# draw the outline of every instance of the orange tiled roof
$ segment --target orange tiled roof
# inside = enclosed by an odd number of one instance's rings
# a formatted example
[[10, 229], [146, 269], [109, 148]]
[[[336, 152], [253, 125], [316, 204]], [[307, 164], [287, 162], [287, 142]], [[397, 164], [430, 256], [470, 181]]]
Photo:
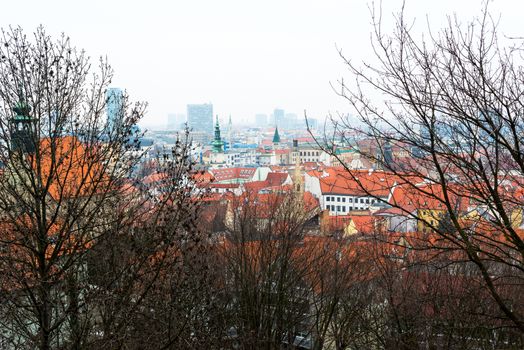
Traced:
[[81, 196], [90, 194], [94, 191], [104, 191], [104, 182], [108, 179], [101, 164], [98, 164], [97, 149], [93, 147], [88, 148], [77, 138], [73, 136], [66, 136], [66, 137], [51, 139], [47, 138], [40, 140], [40, 163], [43, 185], [49, 185], [49, 193], [54, 199]]
[[211, 171], [211, 175], [214, 176], [215, 181], [219, 182], [224, 181], [239, 179], [248, 180], [246, 179], [251, 179], [255, 172], [256, 172], [256, 168], [245, 168], [237, 167], [235, 168], [230, 168], [214, 169]]

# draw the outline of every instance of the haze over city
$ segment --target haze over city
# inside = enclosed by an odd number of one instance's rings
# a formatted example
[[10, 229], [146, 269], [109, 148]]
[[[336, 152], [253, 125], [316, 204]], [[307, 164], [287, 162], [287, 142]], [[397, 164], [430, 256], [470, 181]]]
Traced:
[[0, 349], [259, 350], [524, 349], [524, 36], [522, 0], [383, 0], [320, 0], [64, 1], [9, 1], [0, 11], [0, 340]]
[[[116, 73], [113, 86], [127, 89], [133, 98], [148, 102], [148, 112], [141, 124], [150, 127], [165, 126], [168, 113], [186, 113], [186, 104], [211, 102], [214, 106], [214, 112], [224, 118], [230, 114], [234, 122], [252, 121], [256, 113], [270, 114], [274, 108], [281, 108], [301, 116], [305, 108], [311, 116], [322, 118], [331, 112], [350, 113], [348, 104], [333, 92], [330, 83], [335, 84], [345, 73], [345, 67], [337, 52], [338, 46], [356, 62], [370, 56], [370, 25], [369, 7], [373, 3], [365, 0], [287, 1], [198, 0], [194, 1], [90, 1], [82, 6], [73, 6], [73, 2], [62, 0], [46, 1], [11, 1], [3, 3], [0, 20], [3, 25], [19, 25], [31, 31], [41, 24], [54, 36], [62, 32], [66, 33], [77, 47], [85, 49], [91, 56], [93, 65], [99, 55], [107, 56]], [[475, 14], [481, 2], [476, 0], [460, 1], [407, 1], [407, 14], [417, 17], [417, 25], [425, 25], [427, 13], [433, 25], [442, 25], [445, 14], [456, 12], [459, 17], [469, 19]], [[521, 2], [516, 0], [492, 2], [491, 13], [503, 15], [504, 19], [500, 29], [510, 36], [518, 34]], [[386, 25], [392, 22], [389, 14], [400, 11], [401, 0], [383, 2], [383, 11], [387, 15]]]

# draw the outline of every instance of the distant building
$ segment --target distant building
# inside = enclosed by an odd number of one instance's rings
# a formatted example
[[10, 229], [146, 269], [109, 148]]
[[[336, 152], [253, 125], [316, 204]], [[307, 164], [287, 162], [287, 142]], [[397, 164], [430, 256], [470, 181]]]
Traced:
[[[315, 130], [318, 129], [319, 126], [318, 119], [314, 118], [309, 118], [308, 116], [307, 120], [307, 124], [311, 130]], [[304, 123], [305, 125], [305, 120]]]
[[178, 113], [174, 114], [168, 114], [167, 127], [168, 130], [182, 130], [184, 127], [185, 122], [186, 124], [186, 115], [182, 113]]
[[285, 124], [285, 111], [282, 109], [277, 109], [279, 108], [275, 109], [274, 108], [273, 117], [273, 124], [278, 125], [283, 125], [284, 122]]
[[267, 127], [268, 125], [268, 118], [266, 114], [256, 114], [255, 117], [255, 125], [258, 127]]
[[121, 123], [124, 117], [123, 104], [123, 91], [119, 88], [108, 88], [106, 92], [106, 109], [108, 128], [112, 129], [117, 126]]
[[194, 146], [201, 145], [207, 145], [209, 144], [211, 140], [211, 136], [209, 133], [202, 131], [191, 131], [189, 134], [189, 139], [192, 143]]
[[212, 136], [213, 132], [213, 104], [187, 104], [187, 119], [188, 127], [193, 131], [198, 131], [205, 132]]
[[293, 164], [300, 163], [298, 164], [309, 163], [317, 163], [321, 162], [327, 165], [331, 164], [330, 163], [330, 158], [329, 154], [324, 151], [317, 145], [313, 142], [305, 142], [301, 143], [297, 140], [293, 140], [293, 148], [290, 157], [290, 163]]
[[298, 118], [296, 114], [294, 113], [286, 113], [284, 118], [283, 123], [277, 125], [281, 125], [283, 129], [287, 130], [296, 129], [298, 126]]

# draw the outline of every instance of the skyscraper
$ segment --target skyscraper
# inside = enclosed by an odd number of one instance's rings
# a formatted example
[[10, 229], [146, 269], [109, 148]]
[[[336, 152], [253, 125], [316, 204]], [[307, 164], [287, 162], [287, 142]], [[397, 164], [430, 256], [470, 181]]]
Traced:
[[277, 125], [281, 125], [284, 123], [285, 115], [285, 111], [282, 109], [277, 109], [279, 108], [275, 109], [274, 110], [273, 114], [274, 124]]
[[119, 88], [108, 88], [106, 92], [106, 109], [108, 128], [112, 129], [116, 126], [121, 123], [122, 119], [124, 118], [123, 113], [123, 91]]
[[209, 103], [210, 104], [187, 104], [187, 119], [188, 127], [193, 131], [201, 131], [205, 132], [209, 134], [213, 134], [213, 105]]

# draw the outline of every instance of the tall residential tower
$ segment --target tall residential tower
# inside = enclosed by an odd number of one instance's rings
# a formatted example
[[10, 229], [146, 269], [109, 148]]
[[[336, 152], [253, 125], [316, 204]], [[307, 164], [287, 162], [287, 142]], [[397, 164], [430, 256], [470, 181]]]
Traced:
[[213, 105], [209, 103], [210, 104], [187, 104], [187, 124], [191, 131], [198, 131], [205, 132], [210, 135], [214, 134], [213, 133]]
[[108, 127], [111, 129], [119, 125], [124, 117], [123, 114], [123, 91], [119, 88], [108, 88], [106, 91], [106, 110]]

